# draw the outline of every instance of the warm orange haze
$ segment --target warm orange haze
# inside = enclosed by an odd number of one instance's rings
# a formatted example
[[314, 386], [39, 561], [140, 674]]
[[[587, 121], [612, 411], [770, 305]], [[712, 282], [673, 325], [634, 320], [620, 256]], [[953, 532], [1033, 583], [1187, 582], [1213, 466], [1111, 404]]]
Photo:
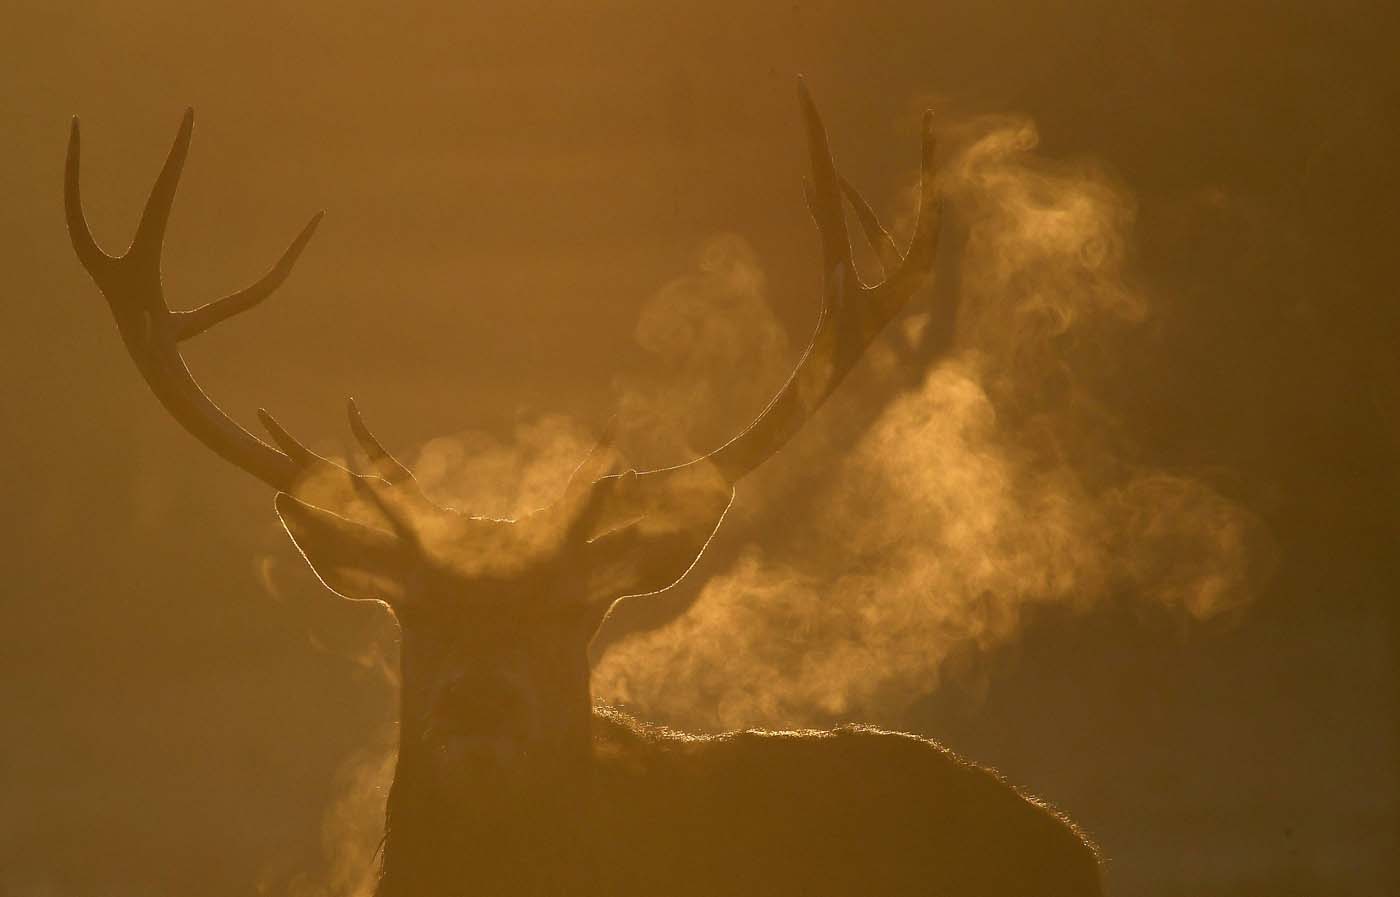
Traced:
[[[344, 598], [387, 603], [399, 628], [400, 734], [376, 868], [365, 869], [377, 897], [456, 895], [790, 894], [1101, 895], [1097, 855], [1068, 821], [932, 743], [863, 726], [820, 732], [744, 732], [709, 738], [649, 727], [592, 701], [587, 647], [615, 601], [668, 590], [694, 566], [733, 501], [735, 485], [785, 446], [859, 361], [864, 350], [930, 277], [940, 226], [931, 111], [924, 114], [918, 215], [908, 247], [901, 249], [857, 190], [834, 169], [826, 131], [804, 85], [800, 98], [811, 162], [807, 196], [821, 239], [823, 298], [814, 335], [785, 384], [750, 425], [707, 455], [676, 467], [616, 473], [610, 435], [574, 470], [558, 501], [514, 520], [471, 515], [433, 503], [411, 472], [371, 434], [352, 400], [348, 424], [373, 471], [359, 474], [306, 448], [263, 409], [258, 414], [276, 449], [236, 425], [191, 378], [179, 345], [266, 300], [287, 277], [321, 220], [318, 212], [268, 273], [251, 286], [186, 312], [169, 308], [160, 271], [168, 223], [191, 143], [194, 112], [188, 110], [126, 252], [113, 257], [96, 244], [82, 206], [80, 123], [72, 123], [64, 181], [65, 215], [75, 253], [104, 295], [133, 362], [170, 415], [215, 454], [276, 490], [275, 510], [295, 545], [325, 585]], [[855, 269], [845, 221], [845, 203], [852, 205], [883, 276], [867, 287]]]
[[1394, 24], [1378, 7], [962, 4], [725, 4], [229, 6], [17, 4], [0, 55], [8, 104], [9, 377], [0, 416], [12, 470], [0, 705], [9, 723], [0, 756], [0, 896], [105, 894], [438, 895], [492, 894], [1393, 895], [1400, 887], [1400, 677], [1396, 677], [1400, 462], [1400, 319], [1390, 266], [1396, 150]]

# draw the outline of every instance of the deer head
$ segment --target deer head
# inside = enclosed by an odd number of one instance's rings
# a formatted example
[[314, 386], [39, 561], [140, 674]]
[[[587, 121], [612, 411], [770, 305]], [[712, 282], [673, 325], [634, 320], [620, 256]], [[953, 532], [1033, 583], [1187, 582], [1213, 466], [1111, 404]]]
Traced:
[[[490, 519], [435, 505], [404, 466], [372, 435], [351, 401], [348, 424], [370, 463], [367, 471], [354, 472], [313, 453], [260, 410], [271, 443], [258, 439], [229, 418], [196, 384], [180, 355], [180, 343], [259, 303], [284, 281], [317, 227], [318, 212], [267, 274], [252, 286], [192, 311], [172, 311], [164, 298], [160, 268], [163, 238], [192, 133], [193, 115], [187, 112], [126, 253], [114, 258], [97, 247], [84, 218], [79, 191], [80, 134], [77, 119], [72, 124], [65, 178], [66, 216], [74, 249], [107, 300], [127, 349], [146, 382], [177, 422], [218, 455], [277, 490], [276, 511], [297, 547], [325, 585], [348, 599], [382, 601], [392, 609], [402, 633], [401, 764], [389, 805], [392, 829], [396, 807], [415, 806], [422, 825], [462, 831], [498, 824], [482, 811], [480, 826], [462, 822], [456, 807], [519, 799], [523, 790], [555, 802], [579, 799], [577, 769], [587, 763], [591, 709], [586, 652], [590, 640], [613, 601], [663, 590], [680, 579], [699, 557], [732, 500], [735, 483], [780, 449], [835, 389], [882, 327], [900, 311], [930, 271], [938, 233], [930, 116], [924, 119], [921, 210], [909, 248], [902, 253], [863, 199], [834, 169], [825, 129], [804, 86], [799, 90], [812, 167], [806, 196], [821, 239], [822, 302], [815, 333], [790, 378], [754, 423], [710, 454], [677, 468], [618, 471], [606, 440], [580, 465], [557, 503], [516, 520]], [[849, 201], [886, 277], [874, 285], [863, 284], [854, 270], [842, 197]]]

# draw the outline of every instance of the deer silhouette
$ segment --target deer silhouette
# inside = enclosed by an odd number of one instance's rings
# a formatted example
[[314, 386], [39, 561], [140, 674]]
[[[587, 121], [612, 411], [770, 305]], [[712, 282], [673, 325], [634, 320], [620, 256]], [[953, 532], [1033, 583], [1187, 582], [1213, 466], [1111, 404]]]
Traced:
[[[401, 633], [401, 717], [397, 766], [387, 805], [377, 897], [458, 897], [462, 895], [940, 895], [944, 897], [1074, 897], [1101, 894], [1097, 854], [1068, 820], [929, 740], [862, 726], [813, 731], [690, 735], [646, 724], [591, 701], [587, 645], [611, 605], [620, 598], [659, 592], [680, 580], [700, 556], [733, 500], [735, 484], [783, 446], [841, 382], [885, 324], [903, 308], [931, 271], [939, 229], [931, 114], [924, 114], [920, 211], [911, 241], [903, 252], [856, 190], [837, 174], [822, 121], [804, 85], [798, 85], [812, 172], [806, 195], [821, 240], [822, 304], [813, 337], [791, 377], [753, 423], [712, 453], [679, 467], [615, 472], [606, 440], [580, 464], [557, 503], [514, 521], [476, 517], [433, 504], [407, 469], [374, 438], [351, 400], [348, 422], [372, 469], [356, 473], [312, 452], [260, 409], [271, 445], [238, 426], [201, 390], [181, 358], [180, 343], [263, 301], [286, 279], [321, 219], [315, 215], [272, 269], [253, 285], [192, 311], [173, 311], [165, 299], [160, 270], [164, 235], [194, 125], [188, 110], [126, 253], [116, 258], [99, 249], [84, 218], [79, 188], [80, 132], [73, 120], [65, 173], [66, 222], [77, 255], [109, 303], [125, 347], [152, 391], [178, 423], [218, 455], [276, 490], [275, 512], [322, 583], [346, 599], [384, 601]], [[862, 284], [853, 263], [843, 202], [849, 202], [886, 278]]]

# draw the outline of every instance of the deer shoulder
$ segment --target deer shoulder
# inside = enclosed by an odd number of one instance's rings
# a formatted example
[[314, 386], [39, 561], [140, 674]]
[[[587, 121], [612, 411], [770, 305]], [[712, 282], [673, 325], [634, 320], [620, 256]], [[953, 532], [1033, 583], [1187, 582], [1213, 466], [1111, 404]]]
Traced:
[[863, 725], [845, 725], [829, 730], [768, 731], [755, 729], [714, 735], [696, 735], [645, 723], [611, 708], [595, 709], [594, 736], [600, 806], [606, 807], [606, 837], [618, 854], [609, 867], [629, 872], [627, 893], [671, 894], [938, 895], [1088, 895], [1101, 893], [1099, 861], [1092, 844], [1067, 817], [1005, 781], [997, 772], [969, 761], [930, 739]]

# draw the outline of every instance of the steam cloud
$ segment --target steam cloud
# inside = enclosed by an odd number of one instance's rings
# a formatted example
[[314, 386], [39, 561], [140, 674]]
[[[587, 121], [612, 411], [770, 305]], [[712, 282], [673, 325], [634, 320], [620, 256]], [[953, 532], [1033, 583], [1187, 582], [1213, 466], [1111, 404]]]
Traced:
[[258, 889], [262, 894], [284, 894], [288, 897], [372, 897], [378, 880], [377, 856], [383, 836], [385, 803], [393, 776], [396, 753], [389, 743], [354, 753], [343, 763], [336, 776], [338, 796], [327, 810], [322, 825], [321, 837], [324, 866], [313, 873], [300, 873], [285, 881], [269, 880]]
[[642, 309], [634, 334], [638, 344], [656, 359], [659, 369], [649, 376], [634, 374], [617, 382], [618, 424], [629, 453], [655, 466], [688, 461], [712, 448], [734, 421], [719, 414], [736, 406], [755, 416], [787, 376], [793, 363], [787, 335], [766, 299], [766, 279], [751, 246], [737, 234], [721, 234], [708, 239], [698, 252], [698, 271], [679, 277], [662, 287]]
[[[1081, 373], [1103, 363], [1116, 331], [1140, 323], [1151, 313], [1146, 295], [1132, 285], [1125, 269], [1134, 205], [1101, 171], [1046, 162], [1034, 154], [1037, 134], [1029, 121], [984, 118], [951, 135], [960, 149], [944, 169], [945, 194], [967, 223], [956, 348], [913, 389], [890, 403], [854, 446], [810, 484], [825, 490], [777, 549], [751, 545], [728, 571], [710, 581], [689, 611], [663, 629], [629, 636], [610, 650], [594, 672], [595, 694], [648, 716], [706, 729], [813, 724], [844, 718], [891, 719], [916, 699], [938, 688], [947, 661], [965, 651], [985, 652], [1014, 640], [1037, 605], [1088, 610], [1114, 599], [1149, 601], [1203, 621], [1245, 606], [1268, 569], [1269, 540], [1254, 515], [1193, 476], [1136, 466], [1110, 418], [1083, 386]], [[665, 292], [648, 314], [688, 308], [685, 301]], [[732, 277], [739, 284], [763, 284], [757, 271]], [[874, 367], [889, 370], [892, 353], [888, 346]], [[917, 320], [892, 340], [906, 339], [920, 327]], [[713, 352], [700, 333], [697, 358]], [[773, 383], [761, 369], [746, 379]]]
[[[1270, 569], [1271, 542], [1256, 517], [1197, 477], [1137, 465], [1112, 419], [1083, 384], [1085, 373], [1109, 363], [1116, 337], [1151, 314], [1147, 296], [1131, 284], [1126, 267], [1134, 208], [1127, 195], [1098, 170], [1049, 162], [1035, 155], [1036, 131], [1027, 121], [981, 118], [948, 134], [958, 149], [944, 167], [944, 194], [966, 223], [955, 348], [886, 406], [850, 448], [835, 449], [830, 408], [784, 455], [776, 480], [821, 489], [794, 533], [745, 548], [728, 570], [710, 580], [691, 609], [661, 629], [631, 635], [611, 647], [594, 671], [594, 693], [640, 714], [695, 729], [821, 724], [838, 719], [894, 720], [909, 703], [939, 688], [949, 660], [1013, 642], [1038, 606], [1088, 611], [1114, 599], [1147, 602], [1201, 621], [1245, 607]], [[793, 350], [766, 300], [766, 279], [750, 246], [737, 235], [720, 235], [702, 246], [696, 271], [663, 287], [642, 312], [635, 338], [663, 363], [662, 373], [618, 381], [620, 440], [634, 457], [675, 462], [697, 456], [734, 420], [718, 421], [717, 408], [759, 410], [790, 370]], [[478, 432], [431, 440], [410, 461], [426, 491], [441, 503], [492, 516], [516, 516], [552, 502], [596, 436], [566, 416], [523, 422], [508, 443]], [[324, 828], [325, 870], [292, 880], [289, 892], [306, 897], [368, 894], [394, 752], [386, 745], [349, 758], [342, 771], [344, 796], [329, 809]], [[843, 387], [891, 391], [903, 344], [917, 341], [929, 318], [914, 316], [872, 347], [867, 382]], [[763, 519], [751, 488], [730, 517]], [[801, 457], [822, 454], [820, 478]], [[267, 567], [260, 571], [271, 592], [279, 591]]]

